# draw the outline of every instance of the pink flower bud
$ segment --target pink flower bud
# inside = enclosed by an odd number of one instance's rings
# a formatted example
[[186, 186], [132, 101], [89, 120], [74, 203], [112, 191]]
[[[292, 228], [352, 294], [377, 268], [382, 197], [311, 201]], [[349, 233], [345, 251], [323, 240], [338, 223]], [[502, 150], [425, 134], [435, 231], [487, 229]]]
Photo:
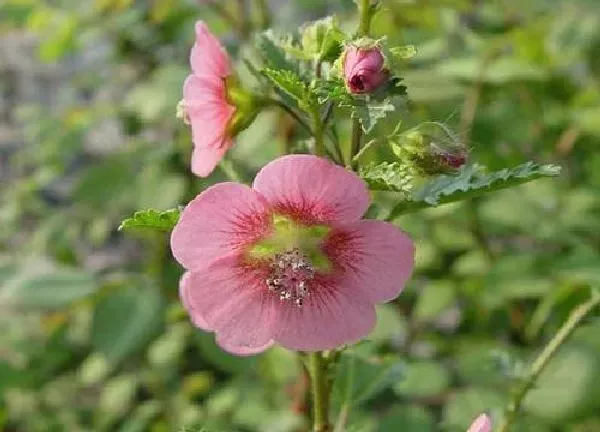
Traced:
[[478, 416], [471, 425], [467, 432], [492, 432], [492, 422], [490, 416], [484, 413]]
[[352, 93], [361, 94], [374, 92], [378, 88], [389, 78], [389, 72], [385, 67], [385, 59], [379, 47], [375, 45], [371, 47], [362, 47], [351, 45], [346, 48], [344, 55], [343, 63], [344, 77], [347, 89]]
[[456, 153], [443, 152], [440, 156], [442, 163], [451, 168], [458, 169], [465, 164], [467, 160], [467, 156], [466, 152], [461, 151]]

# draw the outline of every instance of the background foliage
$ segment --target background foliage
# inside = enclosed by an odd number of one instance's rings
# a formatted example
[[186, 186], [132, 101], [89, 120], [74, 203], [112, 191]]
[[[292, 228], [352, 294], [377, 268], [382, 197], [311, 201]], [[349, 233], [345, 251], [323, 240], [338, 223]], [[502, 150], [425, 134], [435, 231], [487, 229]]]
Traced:
[[[0, 429], [8, 431], [305, 431], [307, 377], [295, 355], [277, 347], [258, 357], [234, 358], [217, 349], [212, 337], [193, 329], [178, 300], [177, 283], [181, 271], [170, 256], [167, 235], [155, 233], [126, 236], [116, 228], [137, 208], [171, 209], [186, 202], [209, 184], [227, 179], [249, 181], [260, 166], [307, 136], [284, 112], [266, 111], [240, 137], [231, 155], [208, 181], [189, 176], [190, 132], [175, 118], [196, 18], [205, 20], [238, 59], [243, 79], [253, 82], [242, 60], [256, 58], [260, 45], [248, 30], [264, 21], [254, 2], [219, 2], [233, 18], [233, 25], [209, 5], [189, 0], [3, 0], [0, 6]], [[418, 47], [403, 76], [411, 102], [404, 108], [403, 128], [430, 120], [446, 122], [471, 149], [471, 158], [495, 170], [530, 160], [564, 166], [559, 179], [541, 180], [472, 200], [400, 215], [395, 192], [379, 192], [371, 215], [391, 215], [417, 242], [417, 273], [399, 299], [378, 309], [379, 324], [369, 340], [342, 353], [334, 393], [334, 407], [350, 431], [464, 431], [474, 416], [485, 409], [494, 416], [503, 408], [510, 384], [517, 382], [532, 357], [600, 278], [600, 6], [593, 0], [387, 1], [371, 27], [377, 35]], [[600, 430], [600, 321], [597, 317], [581, 328], [553, 361], [527, 399], [519, 427], [522, 432], [591, 432]], [[270, 1], [273, 27], [288, 31], [305, 21], [336, 13], [343, 28], [354, 29], [354, 6], [350, 0], [328, 1]], [[374, 146], [364, 156], [364, 162], [377, 162], [386, 150]], [[397, 125], [382, 120], [372, 134], [391, 134]], [[350, 124], [340, 123], [342, 143], [350, 132]], [[246, 3], [248, 14], [238, 15], [241, 3]]]

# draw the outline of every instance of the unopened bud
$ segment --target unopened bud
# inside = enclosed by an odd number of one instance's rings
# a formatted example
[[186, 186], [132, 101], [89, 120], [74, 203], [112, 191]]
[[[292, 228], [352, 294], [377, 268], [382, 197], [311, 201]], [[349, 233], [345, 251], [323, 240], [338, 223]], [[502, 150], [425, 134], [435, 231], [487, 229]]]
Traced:
[[346, 49], [343, 55], [343, 68], [345, 84], [349, 92], [356, 94], [372, 93], [385, 83], [391, 75], [385, 65], [385, 58], [380, 48], [376, 43], [370, 46], [349, 45]]

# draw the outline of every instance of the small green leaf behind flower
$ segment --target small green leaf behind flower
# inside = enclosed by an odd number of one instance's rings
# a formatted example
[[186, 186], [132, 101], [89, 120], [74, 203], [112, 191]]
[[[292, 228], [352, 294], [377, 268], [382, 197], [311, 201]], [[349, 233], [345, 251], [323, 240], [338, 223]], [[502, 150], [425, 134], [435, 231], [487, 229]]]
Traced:
[[170, 232], [179, 220], [181, 209], [171, 209], [164, 211], [159, 211], [152, 209], [137, 211], [129, 218], [123, 220], [118, 228], [119, 231], [128, 230], [133, 230], [146, 229], [163, 232]]

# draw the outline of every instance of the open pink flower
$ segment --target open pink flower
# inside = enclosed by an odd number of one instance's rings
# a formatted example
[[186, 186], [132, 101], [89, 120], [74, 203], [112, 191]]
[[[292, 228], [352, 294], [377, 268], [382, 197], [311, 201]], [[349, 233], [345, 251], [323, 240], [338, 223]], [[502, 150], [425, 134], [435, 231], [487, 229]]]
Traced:
[[238, 183], [223, 183], [210, 187], [188, 204], [172, 234], [171, 245], [173, 254], [187, 271], [180, 281], [180, 296], [195, 325], [204, 330], [215, 332], [217, 343], [227, 351], [242, 355], [258, 353], [277, 343], [294, 350], [313, 351], [330, 349], [357, 341], [367, 335], [375, 324], [375, 304], [392, 300], [401, 292], [413, 269], [414, 247], [409, 237], [392, 224], [374, 220], [360, 220], [369, 204], [368, 191], [363, 181], [353, 173], [324, 159], [309, 155], [288, 155], [269, 163], [257, 174], [252, 188]]
[[492, 423], [491, 418], [486, 413], [479, 415], [471, 425], [467, 432], [492, 432]]
[[215, 36], [211, 33], [203, 22], [198, 21], [195, 28], [196, 32], [196, 41], [192, 49], [190, 59], [193, 73], [187, 77], [183, 89], [183, 108], [186, 121], [191, 124], [194, 147], [191, 166], [194, 173], [199, 176], [204, 177], [210, 174], [228, 149], [232, 146], [232, 138], [228, 132], [228, 126], [236, 109], [227, 99], [226, 79], [231, 75], [231, 69], [229, 57]]

